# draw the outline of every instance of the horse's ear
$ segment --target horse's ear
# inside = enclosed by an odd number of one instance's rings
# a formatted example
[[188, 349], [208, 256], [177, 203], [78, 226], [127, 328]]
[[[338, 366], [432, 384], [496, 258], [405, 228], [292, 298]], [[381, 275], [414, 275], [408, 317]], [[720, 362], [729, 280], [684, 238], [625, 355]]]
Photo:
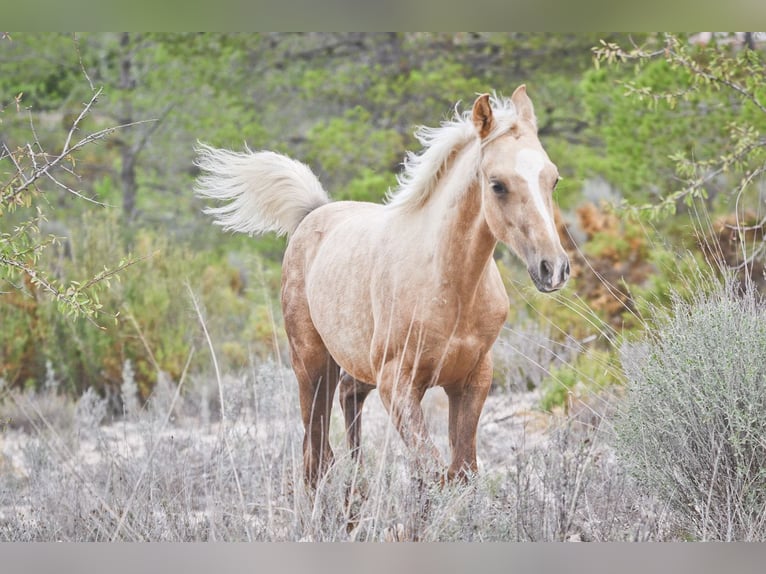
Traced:
[[536, 118], [533, 105], [531, 100], [526, 93], [526, 87], [523, 83], [513, 92], [511, 99], [515, 106], [517, 112], [520, 118], [529, 122], [536, 127]]
[[492, 109], [489, 102], [489, 94], [482, 94], [478, 96], [473, 105], [472, 114], [472, 120], [482, 140], [492, 131], [494, 121]]

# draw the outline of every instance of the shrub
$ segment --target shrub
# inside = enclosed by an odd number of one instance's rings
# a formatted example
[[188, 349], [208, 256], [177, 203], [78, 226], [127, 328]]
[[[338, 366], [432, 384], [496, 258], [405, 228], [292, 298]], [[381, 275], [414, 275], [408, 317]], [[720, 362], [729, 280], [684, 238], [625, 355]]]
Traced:
[[656, 329], [639, 342], [622, 346], [621, 357], [627, 380], [625, 401], [615, 420], [618, 451], [640, 482], [668, 502], [689, 530], [687, 535], [699, 539], [742, 540], [766, 540], [766, 441], [766, 304], [751, 288], [741, 292], [736, 285], [730, 284], [689, 301], [676, 297], [669, 313], [661, 316]]
[[[142, 399], [148, 398], [161, 370], [177, 381], [192, 354], [191, 369], [197, 370], [204, 358], [191, 353], [201, 339], [198, 321], [190, 307], [187, 283], [198, 294], [208, 316], [208, 328], [216, 338], [224, 366], [238, 368], [246, 366], [251, 354], [262, 359], [280, 351], [279, 315], [274, 301], [280, 275], [266, 267], [260, 257], [229, 253], [226, 259], [206, 250], [190, 250], [166, 232], [141, 229], [131, 235], [132, 250], [147, 258], [135, 264], [98, 294], [98, 302], [107, 317], [114, 317], [97, 326], [86, 320], [69, 317], [58, 312], [55, 302], [29, 285], [31, 296], [12, 293], [2, 313], [3, 328], [0, 332], [0, 374], [11, 387], [39, 387], [44, 380], [46, 360], [55, 365], [63, 392], [79, 397], [89, 386], [110, 399], [114, 411], [123, 412], [121, 386], [126, 378], [125, 365], [130, 362], [130, 377]], [[40, 264], [55, 267], [63, 278], [94, 275], [103, 267], [103, 261], [116, 261], [129, 257], [127, 242], [120, 236], [114, 214], [107, 213], [98, 218], [84, 216], [69, 240], [73, 255], [54, 261], [43, 258]]]

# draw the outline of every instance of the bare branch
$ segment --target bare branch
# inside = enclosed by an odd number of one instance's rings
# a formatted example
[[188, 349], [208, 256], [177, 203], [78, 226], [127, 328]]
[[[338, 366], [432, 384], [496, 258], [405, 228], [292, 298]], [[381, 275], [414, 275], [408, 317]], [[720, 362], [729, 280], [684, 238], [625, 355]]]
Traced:
[[74, 133], [82, 120], [87, 114], [102, 92], [104, 88], [99, 88], [94, 94], [89, 102], [85, 105], [80, 113], [73, 123], [69, 131], [62, 149], [62, 155], [67, 154], [70, 142]]
[[158, 118], [150, 120], [153, 124], [150, 128], [145, 131], [141, 139], [135, 144], [131, 150], [134, 156], [139, 154], [146, 145], [151, 137], [162, 124], [163, 121], [169, 114], [175, 106], [175, 103], [170, 103], [163, 111]]
[[[2, 189], [5, 190], [9, 188], [13, 183], [22, 173], [22, 168], [19, 164], [14, 154], [10, 151], [5, 143], [3, 145], [4, 155], [0, 159], [5, 157], [9, 157], [13, 163], [16, 169], [16, 173], [12, 176], [8, 183], [5, 184]], [[0, 200], [5, 201], [5, 197], [1, 197]]]
[[112, 205], [103, 203], [96, 200], [83, 195], [79, 192], [70, 187], [63, 183], [58, 180], [49, 173], [45, 173], [48, 179], [52, 181], [54, 184], [68, 192], [85, 201], [102, 207], [115, 207]]
[[[35, 154], [30, 150], [35, 168], [33, 172], [26, 178], [22, 172], [18, 173], [22, 178], [21, 184], [10, 193], [4, 196], [0, 197], [0, 201], [5, 202], [12, 199], [26, 190], [39, 179], [45, 176], [49, 176], [49, 172], [63, 160], [74, 152], [87, 145], [105, 137], [118, 130], [156, 121], [157, 120], [143, 120], [122, 124], [103, 129], [88, 135], [83, 138], [71, 147], [67, 147], [69, 143], [69, 139], [63, 151], [51, 160], [46, 160], [46, 164], [38, 168], [34, 159]], [[72, 191], [68, 187], [67, 191]]]
[[155, 119], [149, 119], [147, 120], [142, 120], [125, 123], [103, 129], [88, 135], [78, 142], [68, 150], [68, 155], [84, 146], [103, 138], [118, 130], [158, 121]]

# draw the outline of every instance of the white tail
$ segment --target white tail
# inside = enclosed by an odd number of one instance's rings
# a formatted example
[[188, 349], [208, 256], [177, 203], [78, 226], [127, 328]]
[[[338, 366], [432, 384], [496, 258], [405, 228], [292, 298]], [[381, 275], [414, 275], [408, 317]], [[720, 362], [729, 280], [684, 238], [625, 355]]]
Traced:
[[194, 164], [205, 172], [196, 179], [195, 191], [198, 196], [228, 202], [221, 206], [205, 208], [204, 212], [215, 217], [214, 223], [225, 229], [255, 235], [273, 231], [280, 235], [291, 235], [305, 216], [314, 209], [331, 201], [314, 173], [304, 164], [280, 154], [267, 151], [253, 152], [246, 147], [244, 153], [214, 148], [200, 142], [196, 148], [197, 156]]

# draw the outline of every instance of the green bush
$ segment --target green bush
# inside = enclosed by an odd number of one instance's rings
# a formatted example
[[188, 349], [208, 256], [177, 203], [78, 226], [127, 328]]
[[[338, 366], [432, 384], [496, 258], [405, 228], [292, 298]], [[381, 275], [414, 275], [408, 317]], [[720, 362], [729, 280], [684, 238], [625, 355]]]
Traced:
[[14, 387], [39, 387], [44, 380], [46, 361], [50, 362], [59, 374], [63, 391], [77, 397], [90, 386], [104, 395], [118, 397], [126, 361], [131, 362], [139, 392], [144, 399], [149, 395], [161, 369], [177, 382], [192, 354], [191, 368], [207, 366], [209, 358], [206, 352], [195, 352], [205, 348], [198, 319], [191, 305], [188, 289], [192, 289], [204, 310], [206, 325], [215, 343], [219, 360], [226, 368], [237, 369], [247, 365], [251, 357], [267, 358], [280, 351], [280, 315], [274, 306], [279, 283], [279, 272], [265, 266], [261, 257], [230, 253], [225, 256], [210, 250], [192, 251], [161, 230], [139, 230], [127, 238], [121, 237], [115, 217], [109, 214], [98, 217], [85, 216], [70, 239], [71, 256], [43, 261], [63, 277], [90, 276], [99, 272], [106, 261], [117, 261], [128, 256], [128, 243], [137, 256], [148, 256], [124, 271], [119, 280], [113, 280], [96, 294], [103, 313], [96, 319], [99, 324], [61, 314], [53, 300], [32, 286], [25, 292], [14, 293], [2, 310], [3, 328], [0, 332], [0, 376]]
[[643, 341], [622, 346], [621, 357], [627, 380], [626, 396], [616, 420], [618, 452], [642, 484], [668, 503], [683, 520], [689, 536], [699, 539], [738, 540], [766, 540], [766, 441], [766, 302], [751, 290], [741, 293], [736, 286], [730, 284], [710, 293], [699, 295], [691, 301], [676, 297], [669, 313], [661, 314], [657, 328], [646, 335]]

